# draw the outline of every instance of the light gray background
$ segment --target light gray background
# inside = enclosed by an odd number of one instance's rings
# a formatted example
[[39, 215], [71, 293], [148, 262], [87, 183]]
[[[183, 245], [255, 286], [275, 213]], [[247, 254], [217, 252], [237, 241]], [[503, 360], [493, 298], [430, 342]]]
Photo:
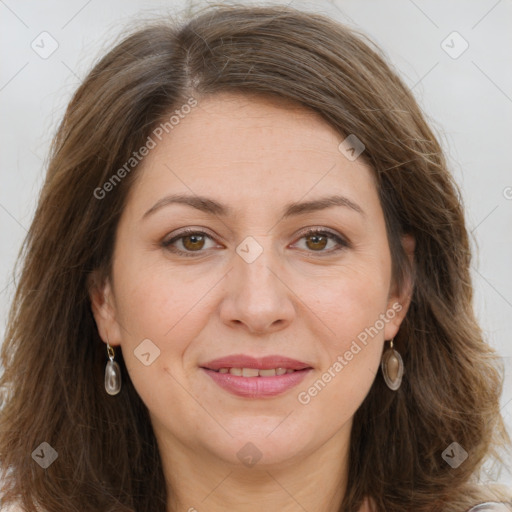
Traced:
[[[512, 132], [512, 2], [504, 0], [453, 1], [439, 0], [346, 0], [309, 2], [294, 0], [292, 6], [330, 15], [366, 33], [386, 52], [390, 61], [413, 91], [445, 149], [454, 175], [462, 190], [466, 207], [468, 225], [480, 250], [473, 266], [476, 310], [489, 342], [503, 356], [506, 369], [505, 391], [502, 398], [502, 411], [512, 433], [512, 175], [509, 156]], [[95, 60], [109, 48], [125, 27], [134, 21], [162, 14], [175, 14], [198, 2], [122, 0], [48, 0], [44, 2], [0, 0], [1, 67], [0, 72], [0, 153], [1, 157], [0, 216], [0, 341], [4, 335], [7, 312], [13, 293], [12, 269], [20, 245], [31, 220], [44, 173], [48, 148], [56, 127], [72, 94]], [[494, 480], [512, 486], [512, 461], [507, 468], [488, 467], [482, 481]], [[58, 44], [57, 51], [43, 59], [30, 45], [39, 45], [39, 53], [51, 49], [49, 36], [39, 36], [45, 30]], [[459, 57], [453, 58], [465, 46], [464, 39], [470, 46]], [[450, 35], [456, 30], [462, 37]]]

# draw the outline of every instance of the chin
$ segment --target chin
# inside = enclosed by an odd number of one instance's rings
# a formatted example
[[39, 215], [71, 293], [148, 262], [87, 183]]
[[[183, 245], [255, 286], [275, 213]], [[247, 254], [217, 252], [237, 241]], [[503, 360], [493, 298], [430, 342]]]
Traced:
[[210, 440], [210, 449], [213, 454], [227, 463], [250, 468], [257, 466], [261, 469], [279, 465], [285, 466], [296, 462], [297, 458], [303, 458], [303, 450], [308, 444], [307, 440], [292, 437], [284, 430], [279, 435], [276, 431], [272, 432], [267, 428], [259, 430], [253, 428], [250, 434], [244, 433], [237, 434], [230, 432], [233, 436], [228, 439], [224, 438], [221, 442], [212, 445]]

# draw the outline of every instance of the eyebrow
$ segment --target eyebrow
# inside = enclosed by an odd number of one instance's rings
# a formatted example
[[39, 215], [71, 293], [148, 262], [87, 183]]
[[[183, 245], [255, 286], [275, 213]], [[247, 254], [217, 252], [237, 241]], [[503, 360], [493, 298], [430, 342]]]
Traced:
[[[222, 204], [210, 198], [203, 196], [193, 195], [173, 194], [165, 197], [156, 202], [150, 209], [146, 211], [141, 220], [148, 218], [149, 216], [162, 208], [174, 204], [180, 204], [187, 205], [203, 212], [223, 217], [230, 216], [234, 216], [234, 211], [231, 207]], [[362, 208], [351, 200], [341, 195], [332, 195], [314, 200], [303, 202], [293, 202], [285, 205], [282, 216], [283, 219], [308, 213], [314, 212], [333, 207], [338, 206], [349, 208], [364, 216], [366, 215]]]

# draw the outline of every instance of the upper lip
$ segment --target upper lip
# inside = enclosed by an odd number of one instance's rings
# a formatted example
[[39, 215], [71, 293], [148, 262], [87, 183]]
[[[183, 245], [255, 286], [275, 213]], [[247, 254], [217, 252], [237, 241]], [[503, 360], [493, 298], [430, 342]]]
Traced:
[[312, 367], [309, 364], [280, 355], [270, 355], [257, 358], [242, 354], [236, 354], [212, 360], [200, 366], [212, 370], [218, 370], [221, 368], [243, 368], [266, 369], [280, 368], [300, 370]]

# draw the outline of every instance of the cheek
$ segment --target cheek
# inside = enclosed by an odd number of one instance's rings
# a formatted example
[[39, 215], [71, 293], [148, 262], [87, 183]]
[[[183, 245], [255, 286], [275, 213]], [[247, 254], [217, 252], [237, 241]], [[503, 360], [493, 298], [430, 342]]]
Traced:
[[341, 356], [345, 360], [344, 365], [354, 368], [361, 366], [370, 369], [375, 367], [376, 357], [380, 355], [383, 340], [386, 315], [386, 295], [374, 289], [365, 291], [358, 288], [351, 290], [346, 288], [344, 293], [335, 297], [335, 301], [325, 309], [325, 299], [322, 319], [329, 328], [330, 335], [322, 339], [327, 357], [326, 365], [330, 365]]
[[116, 308], [119, 322], [122, 327], [122, 339], [121, 344], [125, 363], [131, 379], [142, 398], [147, 398], [158, 383], [170, 378], [167, 373], [166, 362], [181, 360], [190, 340], [195, 339], [202, 328], [200, 316], [206, 314], [201, 306], [200, 300], [212, 285], [208, 286], [208, 282], [202, 285], [197, 282], [186, 282], [175, 274], [171, 274], [165, 267], [153, 265], [138, 260], [132, 255], [125, 255], [125, 259], [119, 261], [114, 278], [116, 283]]
[[347, 421], [357, 410], [370, 390], [379, 369], [382, 350], [384, 321], [382, 317], [386, 311], [386, 295], [384, 287], [378, 288], [371, 286], [372, 280], [366, 281], [362, 287], [362, 280], [344, 281], [342, 291], [325, 291], [317, 296], [318, 315], [328, 328], [320, 327], [317, 334], [321, 364], [309, 388], [301, 388], [297, 397], [299, 402], [307, 405], [308, 413], [312, 419], [318, 415], [324, 418], [325, 423], [331, 425], [336, 429]]
[[311, 304], [317, 314], [319, 329], [317, 336], [323, 349], [322, 372], [328, 372], [324, 379], [329, 381], [330, 393], [338, 399], [348, 396], [363, 398], [371, 385], [379, 366], [384, 338], [384, 327], [393, 318], [387, 312], [390, 272], [390, 261], [383, 256], [348, 266], [330, 279], [323, 280], [323, 286], [315, 287], [315, 291]]
[[[200, 280], [196, 273], [174, 267], [165, 257], [164, 249], [154, 249], [146, 251], [140, 250], [121, 251], [116, 270], [116, 279], [119, 284], [116, 288], [116, 297], [120, 297], [116, 304], [122, 320], [126, 325], [129, 338], [146, 337], [161, 341], [163, 350], [166, 340], [176, 337], [177, 332], [181, 333], [178, 339], [182, 339], [183, 329], [194, 329], [196, 322], [190, 320], [203, 310], [204, 303], [202, 301], [215, 284], [216, 276], [202, 273]], [[124, 245], [137, 247], [137, 241], [127, 240]]]
[[344, 339], [348, 336], [355, 336], [363, 329], [374, 324], [381, 313], [385, 313], [388, 299], [390, 272], [390, 263], [384, 258], [375, 258], [374, 261], [365, 261], [353, 262], [337, 269], [328, 275], [312, 277], [310, 281], [305, 281], [301, 286], [303, 297], [309, 297], [307, 302], [313, 305], [319, 316], [333, 332], [330, 332], [337, 338]]

